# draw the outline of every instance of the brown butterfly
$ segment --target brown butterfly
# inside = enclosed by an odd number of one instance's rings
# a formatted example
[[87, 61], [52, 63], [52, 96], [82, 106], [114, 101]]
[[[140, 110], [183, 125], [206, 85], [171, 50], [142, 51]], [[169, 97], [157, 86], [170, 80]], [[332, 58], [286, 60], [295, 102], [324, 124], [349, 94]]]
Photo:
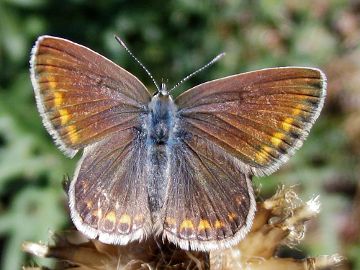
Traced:
[[237, 243], [247, 234], [252, 224], [256, 207], [251, 177], [269, 175], [278, 169], [302, 144], [323, 106], [326, 90], [326, 77], [320, 70], [313, 68], [289, 67], [265, 69], [231, 76], [204, 83], [186, 91], [174, 100], [163, 85], [153, 96], [136, 77], [104, 57], [85, 47], [64, 39], [48, 36], [40, 36], [32, 50], [31, 65], [31, 77], [39, 110], [46, 128], [62, 151], [72, 158], [79, 150], [84, 149], [69, 189], [70, 208], [72, 219], [77, 228], [90, 238], [98, 238], [101, 242], [122, 245], [154, 235], [159, 235], [182, 248], [206, 251], [229, 247]]

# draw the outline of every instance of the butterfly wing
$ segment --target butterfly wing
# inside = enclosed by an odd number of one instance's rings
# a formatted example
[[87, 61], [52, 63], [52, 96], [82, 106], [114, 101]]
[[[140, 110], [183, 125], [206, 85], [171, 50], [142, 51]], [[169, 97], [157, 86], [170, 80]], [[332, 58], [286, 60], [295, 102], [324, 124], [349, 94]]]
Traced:
[[83, 157], [80, 161], [69, 189], [70, 208], [72, 219], [77, 228], [90, 238], [98, 237], [101, 242], [112, 244], [123, 244], [146, 237], [152, 231], [152, 225], [148, 203], [147, 178], [146, 164], [147, 160], [146, 135], [141, 131], [131, 128], [119, 132], [115, 132], [112, 136], [108, 137], [85, 148]]
[[99, 54], [85, 47], [64, 39], [48, 36], [42, 36], [37, 41], [32, 51], [31, 64], [31, 77], [37, 101], [37, 105], [43, 119], [44, 124], [48, 131], [53, 137], [57, 145], [69, 156], [74, 156], [78, 150], [103, 138], [113, 132], [122, 130], [139, 124], [139, 115], [146, 110], [146, 105], [150, 100], [150, 95], [144, 85], [133, 75]]
[[188, 133], [207, 139], [209, 144], [219, 146], [232, 156], [237, 158], [242, 164], [242, 170], [258, 176], [270, 174], [279, 168], [302, 144], [314, 122], [317, 118], [324, 103], [326, 87], [326, 77], [319, 69], [286, 67], [268, 69], [236, 75], [216, 80], [199, 85], [181, 94], [175, 101], [179, 109], [178, 114]]
[[71, 215], [77, 228], [91, 238], [98, 237], [102, 242], [123, 244], [146, 236], [152, 229], [145, 176], [146, 150], [143, 127], [150, 95], [143, 84], [135, 77], [106, 58], [87, 48], [64, 39], [47, 36], [43, 36], [38, 39], [32, 51], [31, 66], [31, 77], [35, 92], [38, 107], [46, 127], [62, 150], [71, 157], [80, 149], [85, 149], [69, 189], [69, 195]]
[[164, 237], [186, 249], [191, 249], [207, 251], [231, 246], [241, 240], [250, 229], [256, 207], [251, 182], [251, 175], [260, 175], [269, 174], [278, 168], [302, 143], [320, 112], [325, 96], [325, 77], [322, 72], [316, 69], [300, 68], [274, 68], [232, 76], [202, 84], [187, 91], [174, 100], [178, 107], [177, 120], [170, 158], [168, 187], [160, 227]]
[[168, 188], [166, 194], [160, 227], [163, 234], [163, 237], [185, 249], [208, 251], [216, 249], [229, 247], [240, 241], [250, 229], [255, 212], [256, 205], [251, 183], [250, 175], [241, 172], [241, 167], [237, 160], [228, 155], [225, 150], [210, 142], [208, 138], [187, 133], [187, 127], [180, 124], [179, 131], [173, 144], [170, 159]]

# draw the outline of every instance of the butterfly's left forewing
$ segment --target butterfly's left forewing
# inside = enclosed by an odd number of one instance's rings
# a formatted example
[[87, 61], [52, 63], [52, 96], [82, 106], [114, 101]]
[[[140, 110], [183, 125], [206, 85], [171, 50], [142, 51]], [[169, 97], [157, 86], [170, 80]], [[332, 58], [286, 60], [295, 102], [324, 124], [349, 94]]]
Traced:
[[224, 149], [229, 155], [239, 160], [242, 164], [243, 170], [259, 176], [272, 173], [292, 155], [302, 144], [319, 114], [324, 103], [326, 87], [325, 75], [319, 69], [289, 67], [287, 68], [273, 68], [235, 75], [201, 84], [183, 93], [175, 101], [179, 108], [178, 115], [182, 122], [186, 124], [188, 133], [205, 138], [212, 144]]

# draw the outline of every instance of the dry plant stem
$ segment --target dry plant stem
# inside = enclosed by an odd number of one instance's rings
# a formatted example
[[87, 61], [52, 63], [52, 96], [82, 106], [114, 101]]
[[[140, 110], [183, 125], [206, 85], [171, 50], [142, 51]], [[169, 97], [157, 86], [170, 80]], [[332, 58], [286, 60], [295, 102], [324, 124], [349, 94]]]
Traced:
[[226, 254], [223, 254], [217, 258], [211, 258], [212, 263], [211, 266], [211, 270], [244, 270], [242, 269], [251, 270], [274, 270], [272, 269], [280, 270], [284, 269], [289, 270], [325, 270], [336, 269], [344, 259], [344, 258], [338, 255], [313, 257], [313, 258], [300, 259], [282, 258], [273, 257], [266, 259], [259, 257], [245, 258], [241, 256], [239, 252], [236, 252], [234, 249], [230, 252], [226, 252]]
[[246, 241], [241, 242], [237, 247], [242, 251], [242, 255], [249, 258], [254, 257], [260, 257], [264, 259], [267, 259], [272, 257], [278, 247], [278, 244], [282, 242], [284, 238], [288, 235], [288, 232], [279, 228], [274, 227], [269, 225], [264, 225], [261, 230], [253, 233], [250, 233], [246, 239]]
[[271, 269], [282, 270], [312, 270], [323, 269], [333, 266], [327, 263], [328, 258], [324, 259], [313, 258], [309, 258], [300, 260], [283, 258], [271, 258], [265, 261], [260, 260], [255, 263], [248, 263], [248, 269], [255, 270], [267, 270]]
[[[201, 252], [190, 252], [179, 249], [168, 243], [163, 243], [150, 237], [148, 240], [140, 243], [134, 243], [124, 246], [107, 245], [95, 240], [82, 244], [74, 244], [70, 242], [65, 242], [65, 238], [56, 242], [62, 242], [62, 247], [57, 246], [49, 247], [40, 244], [28, 243], [23, 243], [23, 250], [41, 257], [53, 257], [79, 266], [76, 270], [109, 270], [156, 269], [208, 269], [208, 254]], [[46, 250], [46, 252], [39, 252], [38, 250], [42, 251]], [[63, 269], [73, 269], [71, 268], [60, 268]]]
[[319, 197], [315, 197], [307, 202], [302, 202], [296, 194], [293, 188], [287, 188], [281, 187], [273, 197], [257, 205], [258, 209], [251, 232], [247, 235], [245, 239], [232, 249], [212, 252], [210, 259], [212, 270], [241, 269], [253, 270], [262, 269], [291, 269], [308, 270], [323, 269], [327, 267], [335, 267], [342, 259], [339, 255], [330, 256], [322, 256], [314, 258], [309, 258], [301, 260], [278, 258], [275, 256], [278, 248], [282, 245], [294, 246], [301, 241], [305, 233], [305, 222], [318, 214], [320, 209]]

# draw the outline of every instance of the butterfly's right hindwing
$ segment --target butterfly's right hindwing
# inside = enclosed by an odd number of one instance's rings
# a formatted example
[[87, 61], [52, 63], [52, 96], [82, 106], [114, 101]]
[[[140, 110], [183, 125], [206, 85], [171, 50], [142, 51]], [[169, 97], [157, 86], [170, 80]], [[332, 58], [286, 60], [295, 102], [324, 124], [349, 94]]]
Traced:
[[148, 191], [147, 180], [148, 176], [147, 163], [146, 135], [140, 131], [132, 128], [115, 133], [110, 137], [85, 148], [83, 157], [80, 161], [69, 190], [70, 207], [72, 218], [77, 228], [90, 238], [98, 237], [101, 242], [112, 244], [126, 244], [131, 241], [143, 239], [152, 232], [152, 224], [148, 200]]

